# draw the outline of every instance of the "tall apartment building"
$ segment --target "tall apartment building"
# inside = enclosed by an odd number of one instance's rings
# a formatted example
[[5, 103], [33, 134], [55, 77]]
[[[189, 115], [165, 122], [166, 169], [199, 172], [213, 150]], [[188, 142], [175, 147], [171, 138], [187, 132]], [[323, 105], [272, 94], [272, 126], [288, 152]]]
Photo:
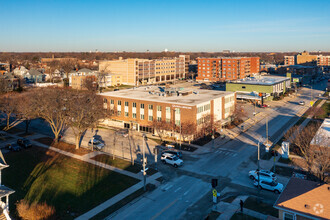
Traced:
[[[112, 116], [103, 122], [107, 125], [116, 127], [127, 128], [145, 132], [154, 133], [153, 122], [158, 121], [179, 126], [185, 123], [191, 123], [196, 125], [196, 132], [204, 126], [207, 120], [212, 120], [211, 124], [226, 119], [234, 112], [236, 101], [236, 93], [220, 91], [182, 88], [170, 88], [152, 86], [148, 87], [141, 87], [130, 89], [111, 92], [107, 92], [100, 94], [104, 100], [104, 108], [108, 109]], [[177, 135], [175, 132], [170, 130], [169, 135], [173, 137]]]
[[220, 81], [240, 79], [255, 73], [259, 73], [260, 65], [260, 57], [240, 57], [234, 58], [222, 57], [220, 58], [198, 58], [198, 75], [196, 79], [198, 81]]
[[120, 74], [122, 77], [122, 83], [129, 85], [139, 85], [152, 84], [162, 82], [173, 81], [179, 79], [185, 78], [186, 69], [188, 69], [188, 63], [186, 63], [189, 58], [187, 55], [180, 55], [179, 57], [169, 58], [164, 58], [151, 60], [147, 59], [123, 59], [107, 61], [100, 61], [99, 66], [99, 71], [103, 71], [111, 73]]
[[317, 61], [317, 55], [310, 55], [309, 52], [305, 51], [297, 55], [296, 56], [296, 64], [301, 64], [312, 63]]
[[317, 66], [330, 66], [330, 56], [326, 56], [321, 55], [317, 56]]
[[291, 65], [295, 65], [295, 56], [284, 56], [284, 65], [288, 65], [287, 66]]

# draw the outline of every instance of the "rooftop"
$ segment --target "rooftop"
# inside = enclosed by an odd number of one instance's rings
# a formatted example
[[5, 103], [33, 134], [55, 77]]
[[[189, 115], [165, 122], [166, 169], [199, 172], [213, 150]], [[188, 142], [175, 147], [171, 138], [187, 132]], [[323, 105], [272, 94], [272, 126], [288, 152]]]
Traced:
[[322, 184], [315, 182], [298, 178], [292, 177], [288, 183], [278, 199], [274, 205], [275, 208], [283, 209], [292, 211], [309, 217], [313, 217], [319, 219], [327, 219], [330, 215], [329, 199], [330, 197], [330, 184]]
[[325, 146], [329, 147], [330, 145], [330, 118], [326, 118], [323, 122], [319, 129], [314, 137], [311, 142], [312, 145], [318, 145]]
[[192, 88], [174, 87], [167, 88], [160, 86], [149, 86], [145, 87], [141, 87], [110, 92], [106, 92], [99, 95], [105, 96], [125, 98], [141, 100], [162, 102], [166, 102], [176, 104], [180, 104], [194, 106], [201, 103], [212, 100], [216, 98], [222, 97], [227, 95], [234, 94], [234, 92], [228, 92], [212, 90], [205, 90], [196, 88]]
[[230, 82], [231, 83], [247, 84], [264, 85], [272, 85], [288, 80], [290, 80], [291, 79], [286, 77], [268, 76], [261, 76], [257, 77], [249, 77], [242, 79], [235, 80]]

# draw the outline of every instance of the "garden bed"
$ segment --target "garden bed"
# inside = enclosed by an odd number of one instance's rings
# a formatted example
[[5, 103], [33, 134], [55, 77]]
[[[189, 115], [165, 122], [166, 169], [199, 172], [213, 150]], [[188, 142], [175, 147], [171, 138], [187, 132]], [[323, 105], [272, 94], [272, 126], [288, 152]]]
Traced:
[[274, 208], [271, 204], [260, 202], [259, 203], [258, 198], [254, 197], [249, 197], [244, 203], [244, 208], [245, 208], [261, 213], [265, 215], [270, 215], [276, 217], [278, 217], [278, 210]]

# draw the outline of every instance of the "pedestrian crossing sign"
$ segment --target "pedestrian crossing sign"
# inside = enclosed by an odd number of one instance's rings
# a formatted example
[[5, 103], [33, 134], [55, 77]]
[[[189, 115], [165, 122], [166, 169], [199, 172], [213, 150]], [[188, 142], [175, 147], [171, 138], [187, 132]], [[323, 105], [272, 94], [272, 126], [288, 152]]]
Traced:
[[217, 197], [217, 191], [218, 190], [214, 189], [213, 189], [212, 193], [213, 191], [213, 196], [216, 197]]

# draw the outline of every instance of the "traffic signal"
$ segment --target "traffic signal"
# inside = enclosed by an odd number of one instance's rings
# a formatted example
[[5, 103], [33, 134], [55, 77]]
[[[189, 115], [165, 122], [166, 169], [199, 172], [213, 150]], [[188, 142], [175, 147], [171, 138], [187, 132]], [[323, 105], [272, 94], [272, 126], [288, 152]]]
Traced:
[[212, 179], [212, 188], [215, 188], [218, 184], [218, 179]]

